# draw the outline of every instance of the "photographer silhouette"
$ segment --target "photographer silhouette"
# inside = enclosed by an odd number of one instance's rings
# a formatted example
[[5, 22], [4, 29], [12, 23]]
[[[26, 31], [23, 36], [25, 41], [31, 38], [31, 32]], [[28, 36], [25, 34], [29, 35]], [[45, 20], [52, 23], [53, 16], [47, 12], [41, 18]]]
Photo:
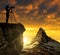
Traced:
[[6, 11], [6, 23], [8, 23], [9, 15], [9, 13], [12, 13], [12, 9], [16, 7], [9, 7], [9, 5], [6, 5], [5, 9]]
[[6, 23], [8, 23], [9, 14], [10, 10], [9, 5], [6, 5], [5, 9], [6, 11]]

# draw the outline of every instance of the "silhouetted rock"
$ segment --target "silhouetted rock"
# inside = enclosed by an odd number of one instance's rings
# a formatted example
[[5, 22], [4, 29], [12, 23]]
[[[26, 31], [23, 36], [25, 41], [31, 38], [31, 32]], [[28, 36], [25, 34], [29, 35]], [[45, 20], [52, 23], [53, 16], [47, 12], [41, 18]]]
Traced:
[[25, 30], [24, 26], [23, 25], [19, 23], [20, 24], [11, 24], [7, 23], [9, 24], [4, 23], [0, 23], [0, 55], [18, 55], [23, 47], [23, 33]]

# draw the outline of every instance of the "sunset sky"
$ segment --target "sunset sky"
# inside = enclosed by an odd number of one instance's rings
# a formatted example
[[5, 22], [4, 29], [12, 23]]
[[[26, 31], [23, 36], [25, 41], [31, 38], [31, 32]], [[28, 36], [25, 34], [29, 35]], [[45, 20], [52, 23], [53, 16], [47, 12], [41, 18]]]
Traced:
[[[60, 42], [60, 0], [0, 0], [0, 22], [5, 22], [5, 12], [6, 14], [4, 7], [5, 9], [5, 5], [8, 4], [11, 6], [15, 6], [15, 9], [13, 9], [14, 14], [17, 22], [20, 23], [21, 23], [25, 26], [26, 30], [24, 34], [24, 36], [30, 38], [35, 36], [40, 27], [41, 27], [46, 31], [47, 35], [56, 40]], [[13, 18], [12, 21], [13, 23], [14, 21], [14, 17], [11, 18]], [[9, 19], [9, 22], [11, 22], [11, 19]]]

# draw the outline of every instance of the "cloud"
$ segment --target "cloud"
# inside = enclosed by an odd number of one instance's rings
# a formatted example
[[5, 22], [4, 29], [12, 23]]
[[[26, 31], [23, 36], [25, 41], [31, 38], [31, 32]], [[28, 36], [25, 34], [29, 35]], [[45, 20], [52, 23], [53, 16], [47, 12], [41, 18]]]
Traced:
[[[37, 16], [40, 15], [42, 15], [45, 16], [43, 15], [47, 16], [49, 14], [53, 13], [57, 13], [56, 16], [58, 13], [59, 6], [56, 0], [48, 0], [50, 1], [46, 0], [27, 0], [29, 1], [25, 0], [16, 0], [17, 5], [20, 7], [19, 11], [20, 10], [25, 11], [22, 13], [26, 14], [24, 13], [31, 15], [35, 14], [35, 12]], [[37, 14], [36, 11], [37, 11], [39, 12]], [[47, 4], [47, 2], [48, 2], [48, 3]], [[20, 4], [21, 4], [21, 5], [20, 6]], [[21, 8], [22, 7], [22, 10]]]
[[[59, 18], [60, 18], [60, 0], [9, 0], [9, 1], [8, 0], [0, 0], [1, 2], [0, 2], [0, 8], [3, 11], [1, 8], [3, 8], [3, 10], [6, 4], [8, 4], [9, 3], [9, 5], [14, 5], [15, 6], [15, 9], [13, 9], [15, 16], [20, 19], [17, 19], [18, 20], [18, 23], [20, 21], [20, 22], [28, 25], [30, 24], [30, 25], [32, 24], [32, 25], [40, 25], [41, 23], [42, 25], [48, 24], [53, 26], [53, 25], [60, 25], [60, 19]], [[29, 22], [28, 21], [29, 21]], [[28, 22], [28, 23], [27, 23]]]

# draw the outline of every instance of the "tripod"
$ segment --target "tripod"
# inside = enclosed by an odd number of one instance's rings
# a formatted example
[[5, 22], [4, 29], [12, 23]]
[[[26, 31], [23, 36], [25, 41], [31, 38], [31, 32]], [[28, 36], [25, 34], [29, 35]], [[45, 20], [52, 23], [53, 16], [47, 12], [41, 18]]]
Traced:
[[12, 16], [14, 17], [14, 20], [17, 24], [16, 18], [12, 10], [11, 13], [12, 15], [11, 15], [11, 19], [12, 21]]

